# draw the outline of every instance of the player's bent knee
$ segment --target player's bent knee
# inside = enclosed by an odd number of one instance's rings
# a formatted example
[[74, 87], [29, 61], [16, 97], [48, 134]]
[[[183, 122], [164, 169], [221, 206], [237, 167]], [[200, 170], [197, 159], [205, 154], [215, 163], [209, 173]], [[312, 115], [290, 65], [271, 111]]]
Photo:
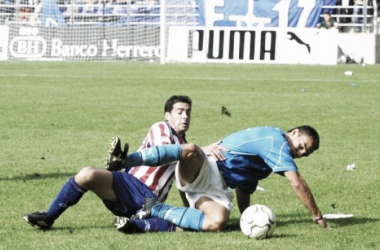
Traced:
[[87, 187], [92, 181], [96, 179], [96, 174], [97, 176], [96, 169], [92, 167], [90, 167], [89, 166], [81, 169], [75, 176], [75, 181], [80, 185]]
[[186, 143], [188, 144], [183, 144], [182, 147], [182, 155], [186, 158], [190, 158], [195, 156], [196, 154], [197, 156], [197, 146], [193, 143]]
[[227, 223], [227, 221], [224, 217], [220, 216], [215, 216], [217, 217], [206, 217], [203, 224], [203, 227], [202, 227], [204, 231], [210, 231], [214, 232], [223, 230]]
[[207, 226], [203, 228], [204, 231], [217, 232], [223, 230], [223, 229], [225, 225], [220, 223], [211, 223], [213, 224], [208, 224]]

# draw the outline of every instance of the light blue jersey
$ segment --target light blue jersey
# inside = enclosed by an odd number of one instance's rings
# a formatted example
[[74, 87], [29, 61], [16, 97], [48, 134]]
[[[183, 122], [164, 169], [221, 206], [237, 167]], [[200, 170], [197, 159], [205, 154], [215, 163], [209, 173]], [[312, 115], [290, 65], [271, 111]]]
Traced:
[[284, 132], [278, 128], [272, 127], [255, 127], [236, 132], [221, 140], [221, 145], [229, 149], [229, 151], [224, 153], [226, 160], [217, 162], [219, 169], [227, 184], [231, 188], [239, 188], [248, 193], [252, 193], [255, 191], [258, 181], [267, 177], [273, 172], [282, 175], [286, 171], [298, 171], [297, 167], [291, 155], [291, 151]]

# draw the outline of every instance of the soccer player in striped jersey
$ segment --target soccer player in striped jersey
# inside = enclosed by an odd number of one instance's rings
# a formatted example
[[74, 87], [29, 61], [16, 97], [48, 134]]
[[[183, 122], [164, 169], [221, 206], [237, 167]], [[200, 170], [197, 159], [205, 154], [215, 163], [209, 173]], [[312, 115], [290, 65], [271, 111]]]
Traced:
[[[155, 123], [151, 127], [138, 150], [140, 151], [154, 146], [172, 144], [181, 144], [186, 143], [185, 132], [189, 129], [191, 113], [191, 100], [183, 96], [173, 96], [167, 100], [164, 108], [165, 112], [165, 121]], [[137, 166], [130, 169], [125, 169], [125, 171], [137, 178], [149, 188], [156, 196], [158, 201], [165, 202], [175, 177], [174, 173], [176, 163], [171, 163], [161, 166], [154, 166], [150, 167], [144, 166]], [[156, 218], [149, 220], [140, 220], [130, 219], [126, 217], [116, 216], [114, 224], [118, 230], [128, 233], [132, 233], [142, 231], [148, 231], [157, 229], [157, 231], [165, 231], [157, 224], [161, 223], [165, 225], [165, 223]], [[108, 164], [114, 160], [119, 163], [117, 167], [113, 166], [113, 170], [119, 170], [122, 168], [121, 159], [112, 159], [112, 153], [108, 159]], [[189, 206], [183, 192], [179, 192], [184, 205]], [[110, 154], [115, 148], [117, 143], [121, 142], [110, 142], [111, 146]], [[171, 229], [175, 229], [175, 225], [171, 225]], [[117, 137], [112, 140], [119, 140]], [[182, 118], [186, 115], [187, 119]]]
[[[28, 223], [41, 229], [50, 229], [55, 221], [68, 208], [76, 204], [88, 190], [92, 191], [101, 199], [105, 205], [114, 215], [124, 217], [130, 217], [135, 214], [142, 206], [146, 198], [150, 198], [164, 202], [167, 196], [174, 178], [175, 165], [167, 164], [159, 168], [137, 167], [131, 169], [127, 168], [130, 172], [113, 171], [91, 167], [86, 167], [82, 169], [64, 185], [46, 212], [37, 212], [25, 215], [24, 218]], [[185, 136], [185, 132], [189, 129], [191, 117], [191, 108], [192, 102], [190, 98], [186, 96], [173, 96], [167, 100], [165, 107], [165, 122], [160, 122], [153, 125], [143, 143], [141, 149], [147, 148], [158, 145], [173, 144], [178, 144], [186, 142]], [[175, 231], [177, 227], [173, 224], [160, 218], [153, 218], [146, 221], [140, 220], [133, 220], [123, 224], [119, 229], [126, 232], [133, 231]], [[112, 157], [116, 159], [109, 159], [110, 170], [112, 165], [112, 170], [117, 170], [122, 167], [115, 157]], [[213, 156], [215, 151], [215, 143], [203, 149]], [[117, 139], [112, 141], [120, 146], [120, 140]], [[128, 228], [128, 224], [133, 226]]]
[[[172, 111], [180, 114], [183, 112], [187, 112], [188, 120], [182, 121], [179, 114], [178, 119], [173, 119], [173, 115], [166, 111], [166, 122], [160, 122], [153, 124], [139, 149], [139, 151], [155, 146], [170, 144], [181, 144], [186, 143], [185, 133], [188, 129], [190, 124], [190, 111], [187, 106], [186, 108], [180, 107]], [[151, 189], [156, 195], [158, 200], [164, 202], [166, 199], [174, 178], [175, 163], [168, 164], [158, 167], [159, 166], [153, 167], [139, 166], [131, 168], [128, 172], [137, 178]]]
[[223, 229], [227, 223], [232, 206], [232, 195], [229, 188], [235, 189], [239, 210], [241, 214], [250, 204], [250, 196], [255, 190], [259, 180], [267, 178], [273, 172], [287, 178], [293, 190], [301, 202], [311, 213], [313, 221], [323, 227], [328, 227], [318, 207], [308, 186], [299, 173], [294, 159], [308, 156], [319, 148], [319, 136], [316, 130], [308, 125], [292, 128], [286, 132], [274, 127], [255, 127], [233, 133], [222, 140], [221, 145], [227, 150], [223, 152], [225, 160], [218, 160], [208, 156], [195, 144], [170, 145], [153, 147], [128, 155], [124, 162], [125, 168], [137, 165], [157, 165], [157, 161], [161, 163], [178, 161], [176, 168], [176, 185], [178, 189], [186, 193], [191, 208], [175, 207], [160, 203], [156, 203], [148, 198], [141, 213], [139, 213], [140, 218], [153, 216], [163, 218], [176, 224], [182, 228], [200, 231], [218, 231]]

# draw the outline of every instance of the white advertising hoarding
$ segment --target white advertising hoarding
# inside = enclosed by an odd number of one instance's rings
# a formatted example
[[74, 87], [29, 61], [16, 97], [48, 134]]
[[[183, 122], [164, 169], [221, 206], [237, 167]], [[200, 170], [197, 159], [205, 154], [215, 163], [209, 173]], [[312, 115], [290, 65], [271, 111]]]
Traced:
[[9, 31], [9, 26], [5, 25], [0, 25], [0, 61], [8, 60], [8, 49]]
[[328, 32], [313, 28], [305, 29], [289, 28], [285, 29], [271, 28], [260, 28], [250, 29], [225, 27], [221, 28], [214, 27], [209, 29], [194, 27], [169, 27], [168, 50], [168, 62], [193, 62], [238, 63], [263, 63], [286, 64], [310, 64], [333, 65], [337, 64], [337, 36], [338, 32]]

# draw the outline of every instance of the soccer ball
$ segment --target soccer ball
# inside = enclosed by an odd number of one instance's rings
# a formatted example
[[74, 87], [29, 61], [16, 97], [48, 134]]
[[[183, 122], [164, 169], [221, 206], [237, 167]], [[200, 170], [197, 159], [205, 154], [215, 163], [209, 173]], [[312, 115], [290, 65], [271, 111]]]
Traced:
[[240, 227], [244, 235], [245, 235], [251, 238], [260, 239], [264, 239], [270, 237], [273, 233], [276, 226], [276, 220], [274, 212], [268, 207], [260, 204], [256, 204], [249, 207], [242, 213], [240, 220]]

